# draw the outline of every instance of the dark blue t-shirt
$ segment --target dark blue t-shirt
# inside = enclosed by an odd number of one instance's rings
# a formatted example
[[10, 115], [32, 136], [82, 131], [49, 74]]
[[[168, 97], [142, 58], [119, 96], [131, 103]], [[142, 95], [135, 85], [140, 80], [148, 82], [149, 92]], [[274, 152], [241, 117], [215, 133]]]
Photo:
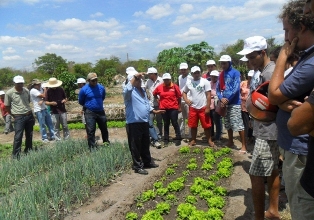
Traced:
[[[306, 50], [304, 52], [299, 61], [290, 73], [286, 78], [279, 88], [283, 95], [291, 99], [297, 100], [304, 103], [304, 98], [310, 94], [313, 88], [314, 82], [314, 55], [313, 57], [314, 49], [314, 45]], [[287, 127], [287, 123], [292, 113], [279, 109], [277, 115], [276, 122], [278, 130], [278, 145], [285, 150], [295, 154], [307, 155], [308, 151], [308, 135], [301, 135], [296, 137], [291, 135]]]

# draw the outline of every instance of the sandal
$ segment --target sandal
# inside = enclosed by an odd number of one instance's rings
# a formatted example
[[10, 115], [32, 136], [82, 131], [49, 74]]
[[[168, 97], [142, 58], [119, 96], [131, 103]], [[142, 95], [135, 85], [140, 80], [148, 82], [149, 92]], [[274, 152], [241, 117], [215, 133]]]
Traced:
[[216, 147], [215, 143], [214, 143], [210, 145], [209, 143], [209, 147], [213, 148], [213, 149], [217, 150], [217, 145]]
[[196, 144], [196, 142], [192, 141], [187, 145], [191, 146], [195, 146]]

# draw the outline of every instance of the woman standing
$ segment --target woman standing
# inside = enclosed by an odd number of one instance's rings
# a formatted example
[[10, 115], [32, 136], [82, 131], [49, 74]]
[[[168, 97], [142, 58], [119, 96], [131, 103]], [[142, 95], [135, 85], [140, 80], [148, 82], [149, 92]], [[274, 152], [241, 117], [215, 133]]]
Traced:
[[181, 143], [181, 137], [180, 128], [178, 124], [178, 114], [181, 110], [180, 104], [181, 102], [181, 98], [182, 96], [179, 87], [171, 81], [171, 76], [169, 73], [165, 73], [162, 78], [164, 83], [159, 85], [154, 91], [153, 94], [155, 98], [158, 98], [159, 102], [159, 109], [164, 110], [165, 110], [165, 112], [162, 116], [164, 123], [164, 145], [167, 146], [169, 142], [169, 131], [170, 121], [172, 122], [171, 123], [174, 128], [176, 136], [174, 140], [176, 146], [179, 146]]

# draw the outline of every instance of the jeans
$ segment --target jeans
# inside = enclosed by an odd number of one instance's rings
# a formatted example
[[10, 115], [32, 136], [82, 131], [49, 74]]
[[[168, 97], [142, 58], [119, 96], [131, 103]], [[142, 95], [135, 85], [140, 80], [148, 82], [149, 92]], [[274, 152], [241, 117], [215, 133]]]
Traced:
[[185, 131], [186, 129], [186, 119], [188, 119], [189, 111], [189, 107], [185, 102], [181, 102], [181, 107], [182, 113], [181, 111], [178, 115], [178, 122], [180, 129], [182, 139], [183, 138], [191, 138], [191, 131], [189, 127], [189, 133], [187, 136]]
[[8, 114], [5, 116], [4, 115], [5, 126], [5, 130], [3, 131], [7, 132], [10, 132], [14, 130], [12, 123], [12, 116]]
[[141, 123], [131, 123], [126, 125], [126, 129], [127, 133], [129, 147], [132, 157], [133, 163], [133, 167], [135, 170], [142, 169], [145, 165], [149, 165], [151, 162], [151, 156], [149, 146], [150, 146], [149, 135], [149, 123], [145, 122]]
[[54, 140], [54, 130], [52, 120], [50, 115], [47, 110], [48, 109], [45, 109], [37, 112], [35, 112], [39, 125], [42, 138], [42, 140], [48, 139], [46, 128], [46, 126], [47, 126], [52, 140], [53, 138]]
[[[221, 139], [222, 129], [222, 119], [220, 115], [216, 112], [215, 111], [213, 108], [211, 111], [210, 109], [210, 116], [212, 125], [211, 130], [211, 134], [213, 138], [215, 134], [215, 140], [219, 140]], [[215, 130], [216, 127], [216, 133], [214, 132]]]
[[153, 113], [150, 114], [149, 127], [149, 132], [150, 136], [153, 140], [154, 141], [158, 141], [158, 137], [157, 132], [153, 123], [154, 115]]
[[24, 131], [25, 129], [25, 148], [24, 152], [28, 154], [28, 151], [32, 149], [33, 128], [33, 127], [35, 123], [35, 119], [32, 113], [28, 115], [18, 116], [14, 117], [14, 123], [15, 133], [14, 137], [13, 148], [12, 157], [15, 159], [19, 159], [20, 157], [22, 141]]
[[51, 116], [52, 122], [54, 126], [54, 135], [57, 139], [61, 139], [60, 132], [60, 124], [62, 124], [63, 135], [64, 139], [68, 139], [70, 135], [67, 123], [67, 113], [62, 113], [60, 114], [52, 114]]
[[86, 129], [88, 140], [88, 144], [90, 149], [96, 147], [95, 135], [96, 127], [96, 123], [97, 123], [102, 135], [103, 144], [104, 143], [109, 143], [109, 136], [107, 126], [107, 119], [104, 111], [98, 112], [94, 112], [87, 109], [85, 111]]
[[[162, 136], [163, 132], [163, 119], [161, 114], [150, 114], [150, 116], [153, 123], [154, 119], [156, 120], [157, 124], [157, 130], [156, 127], [154, 126], [157, 133], [160, 137]], [[157, 106], [152, 107], [156, 110], [159, 110], [159, 107]]]
[[171, 122], [171, 123], [174, 128], [176, 136], [176, 139], [181, 139], [181, 134], [178, 122], [178, 110], [176, 109], [167, 109], [166, 111], [162, 116], [164, 123], [164, 139], [165, 141], [169, 141], [169, 132], [170, 120]]

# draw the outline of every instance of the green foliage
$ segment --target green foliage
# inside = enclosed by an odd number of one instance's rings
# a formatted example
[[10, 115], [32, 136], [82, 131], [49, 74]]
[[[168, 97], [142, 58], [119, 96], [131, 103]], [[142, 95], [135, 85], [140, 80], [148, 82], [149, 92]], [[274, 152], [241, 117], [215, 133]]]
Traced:
[[66, 96], [70, 101], [77, 100], [77, 96], [75, 93], [76, 88], [77, 90], [77, 85], [75, 84], [76, 80], [76, 79], [75, 75], [72, 74], [67, 71], [63, 71], [62, 73], [56, 76], [57, 79], [62, 81], [63, 82], [61, 87], [63, 88], [66, 94]]
[[225, 203], [224, 199], [220, 196], [214, 196], [212, 197], [208, 199], [207, 198], [207, 203], [210, 209], [211, 208], [217, 208], [222, 209], [224, 207]]
[[178, 205], [177, 211], [178, 215], [181, 219], [189, 219], [189, 216], [193, 213], [191, 212], [196, 211], [196, 207], [193, 205], [189, 203], [180, 203], [182, 204]]
[[167, 170], [165, 172], [166, 175], [174, 175], [175, 174], [175, 170], [171, 168], [167, 168]]
[[206, 154], [204, 155], [209, 154], [213, 154], [214, 153], [213, 149], [209, 148], [205, 148], [203, 151], [203, 154]]
[[208, 43], [204, 41], [203, 41], [198, 44], [196, 44], [188, 45], [185, 49], [185, 58], [190, 67], [195, 66], [195, 65], [200, 67], [201, 69], [205, 70], [205, 65], [207, 60], [212, 59], [214, 55], [214, 48], [208, 45]]
[[168, 193], [168, 189], [166, 188], [159, 188], [156, 190], [156, 194], [160, 196], [163, 196], [167, 194]]
[[207, 163], [203, 163], [202, 167], [200, 168], [203, 170], [208, 170], [206, 171], [213, 169], [213, 166], [211, 164]]
[[161, 214], [156, 210], [150, 210], [146, 212], [141, 219], [142, 220], [163, 220], [163, 218]]
[[166, 197], [166, 201], [172, 204], [176, 203], [178, 200], [178, 198], [173, 194], [168, 194]]
[[224, 215], [223, 211], [219, 209], [215, 208], [209, 208], [208, 213], [207, 211], [208, 216], [208, 219], [217, 220], [222, 220]]
[[179, 151], [182, 155], [183, 154], [189, 154], [190, 152], [190, 147], [186, 146], [182, 147], [179, 149]]
[[[157, 65], [160, 73], [161, 72], [168, 72], [172, 74], [176, 73], [177, 72], [179, 68], [179, 64], [182, 62], [186, 62], [185, 57], [185, 53], [186, 53], [185, 49], [184, 49], [180, 47], [175, 47], [173, 48], [164, 50], [159, 53], [157, 59]], [[174, 82], [175, 80], [177, 78], [174, 78]]]
[[176, 164], [172, 164], [171, 167], [173, 168], [177, 168], [178, 166], [178, 164], [174, 163]]
[[155, 192], [152, 190], [148, 190], [144, 192], [143, 192], [140, 198], [142, 202], [145, 202], [151, 200], [149, 199], [154, 199], [156, 196]]
[[197, 148], [193, 150], [192, 153], [197, 154], [198, 154], [202, 151], [198, 148]]
[[45, 55], [41, 56], [36, 59], [35, 60], [33, 64], [35, 64], [35, 69], [36, 67], [37, 71], [47, 73], [52, 75], [53, 74], [57, 75], [63, 71], [66, 70], [67, 72], [67, 61], [60, 56], [55, 55], [57, 54], [51, 53], [46, 53]]
[[126, 219], [127, 220], [137, 220], [138, 218], [138, 217], [137, 213], [133, 212], [129, 212], [128, 214], [127, 212]]
[[190, 163], [185, 167], [189, 170], [196, 170], [198, 166], [197, 165], [196, 163]]
[[87, 78], [85, 77], [89, 74], [88, 73], [92, 72], [93, 66], [92, 68], [92, 63], [88, 62], [86, 63], [82, 63], [74, 64], [73, 69], [74, 67], [74, 71], [76, 75], [77, 76], [81, 76], [83, 78]]
[[196, 158], [191, 158], [189, 161], [189, 163], [196, 163], [197, 159], [196, 161]]
[[174, 181], [169, 183], [167, 187], [170, 192], [178, 191], [182, 191], [180, 190], [184, 189], [184, 183], [180, 182], [182, 181], [175, 180]]
[[13, 69], [9, 68], [1, 68], [0, 71], [0, 90], [4, 90], [5, 87], [10, 87], [14, 85], [13, 80], [14, 76], [17, 75]]
[[163, 183], [160, 181], [158, 181], [153, 184], [153, 185], [155, 189], [158, 189], [163, 187]]
[[213, 191], [209, 190], [204, 190], [200, 192], [199, 195], [201, 199], [203, 199], [207, 200], [207, 199], [212, 197], [214, 195]]
[[190, 187], [190, 191], [193, 195], [197, 195], [200, 194], [203, 190], [204, 189], [202, 185], [194, 184]]
[[197, 203], [197, 198], [196, 197], [192, 195], [188, 195], [185, 199], [185, 202], [188, 203], [192, 204], [192, 205]]
[[182, 173], [183, 176], [189, 176], [190, 175], [190, 171], [188, 170], [184, 171]]
[[161, 215], [165, 214], [169, 214], [170, 213], [170, 209], [171, 207], [169, 203], [165, 202], [160, 202], [162, 203], [158, 203], [156, 206], [156, 211], [160, 213]]
[[215, 195], [224, 196], [226, 196], [227, 192], [227, 191], [224, 187], [218, 186], [216, 187], [215, 187], [213, 192], [214, 192]]
[[220, 178], [218, 175], [214, 174], [210, 176], [209, 179], [209, 180], [214, 181], [218, 181]]

